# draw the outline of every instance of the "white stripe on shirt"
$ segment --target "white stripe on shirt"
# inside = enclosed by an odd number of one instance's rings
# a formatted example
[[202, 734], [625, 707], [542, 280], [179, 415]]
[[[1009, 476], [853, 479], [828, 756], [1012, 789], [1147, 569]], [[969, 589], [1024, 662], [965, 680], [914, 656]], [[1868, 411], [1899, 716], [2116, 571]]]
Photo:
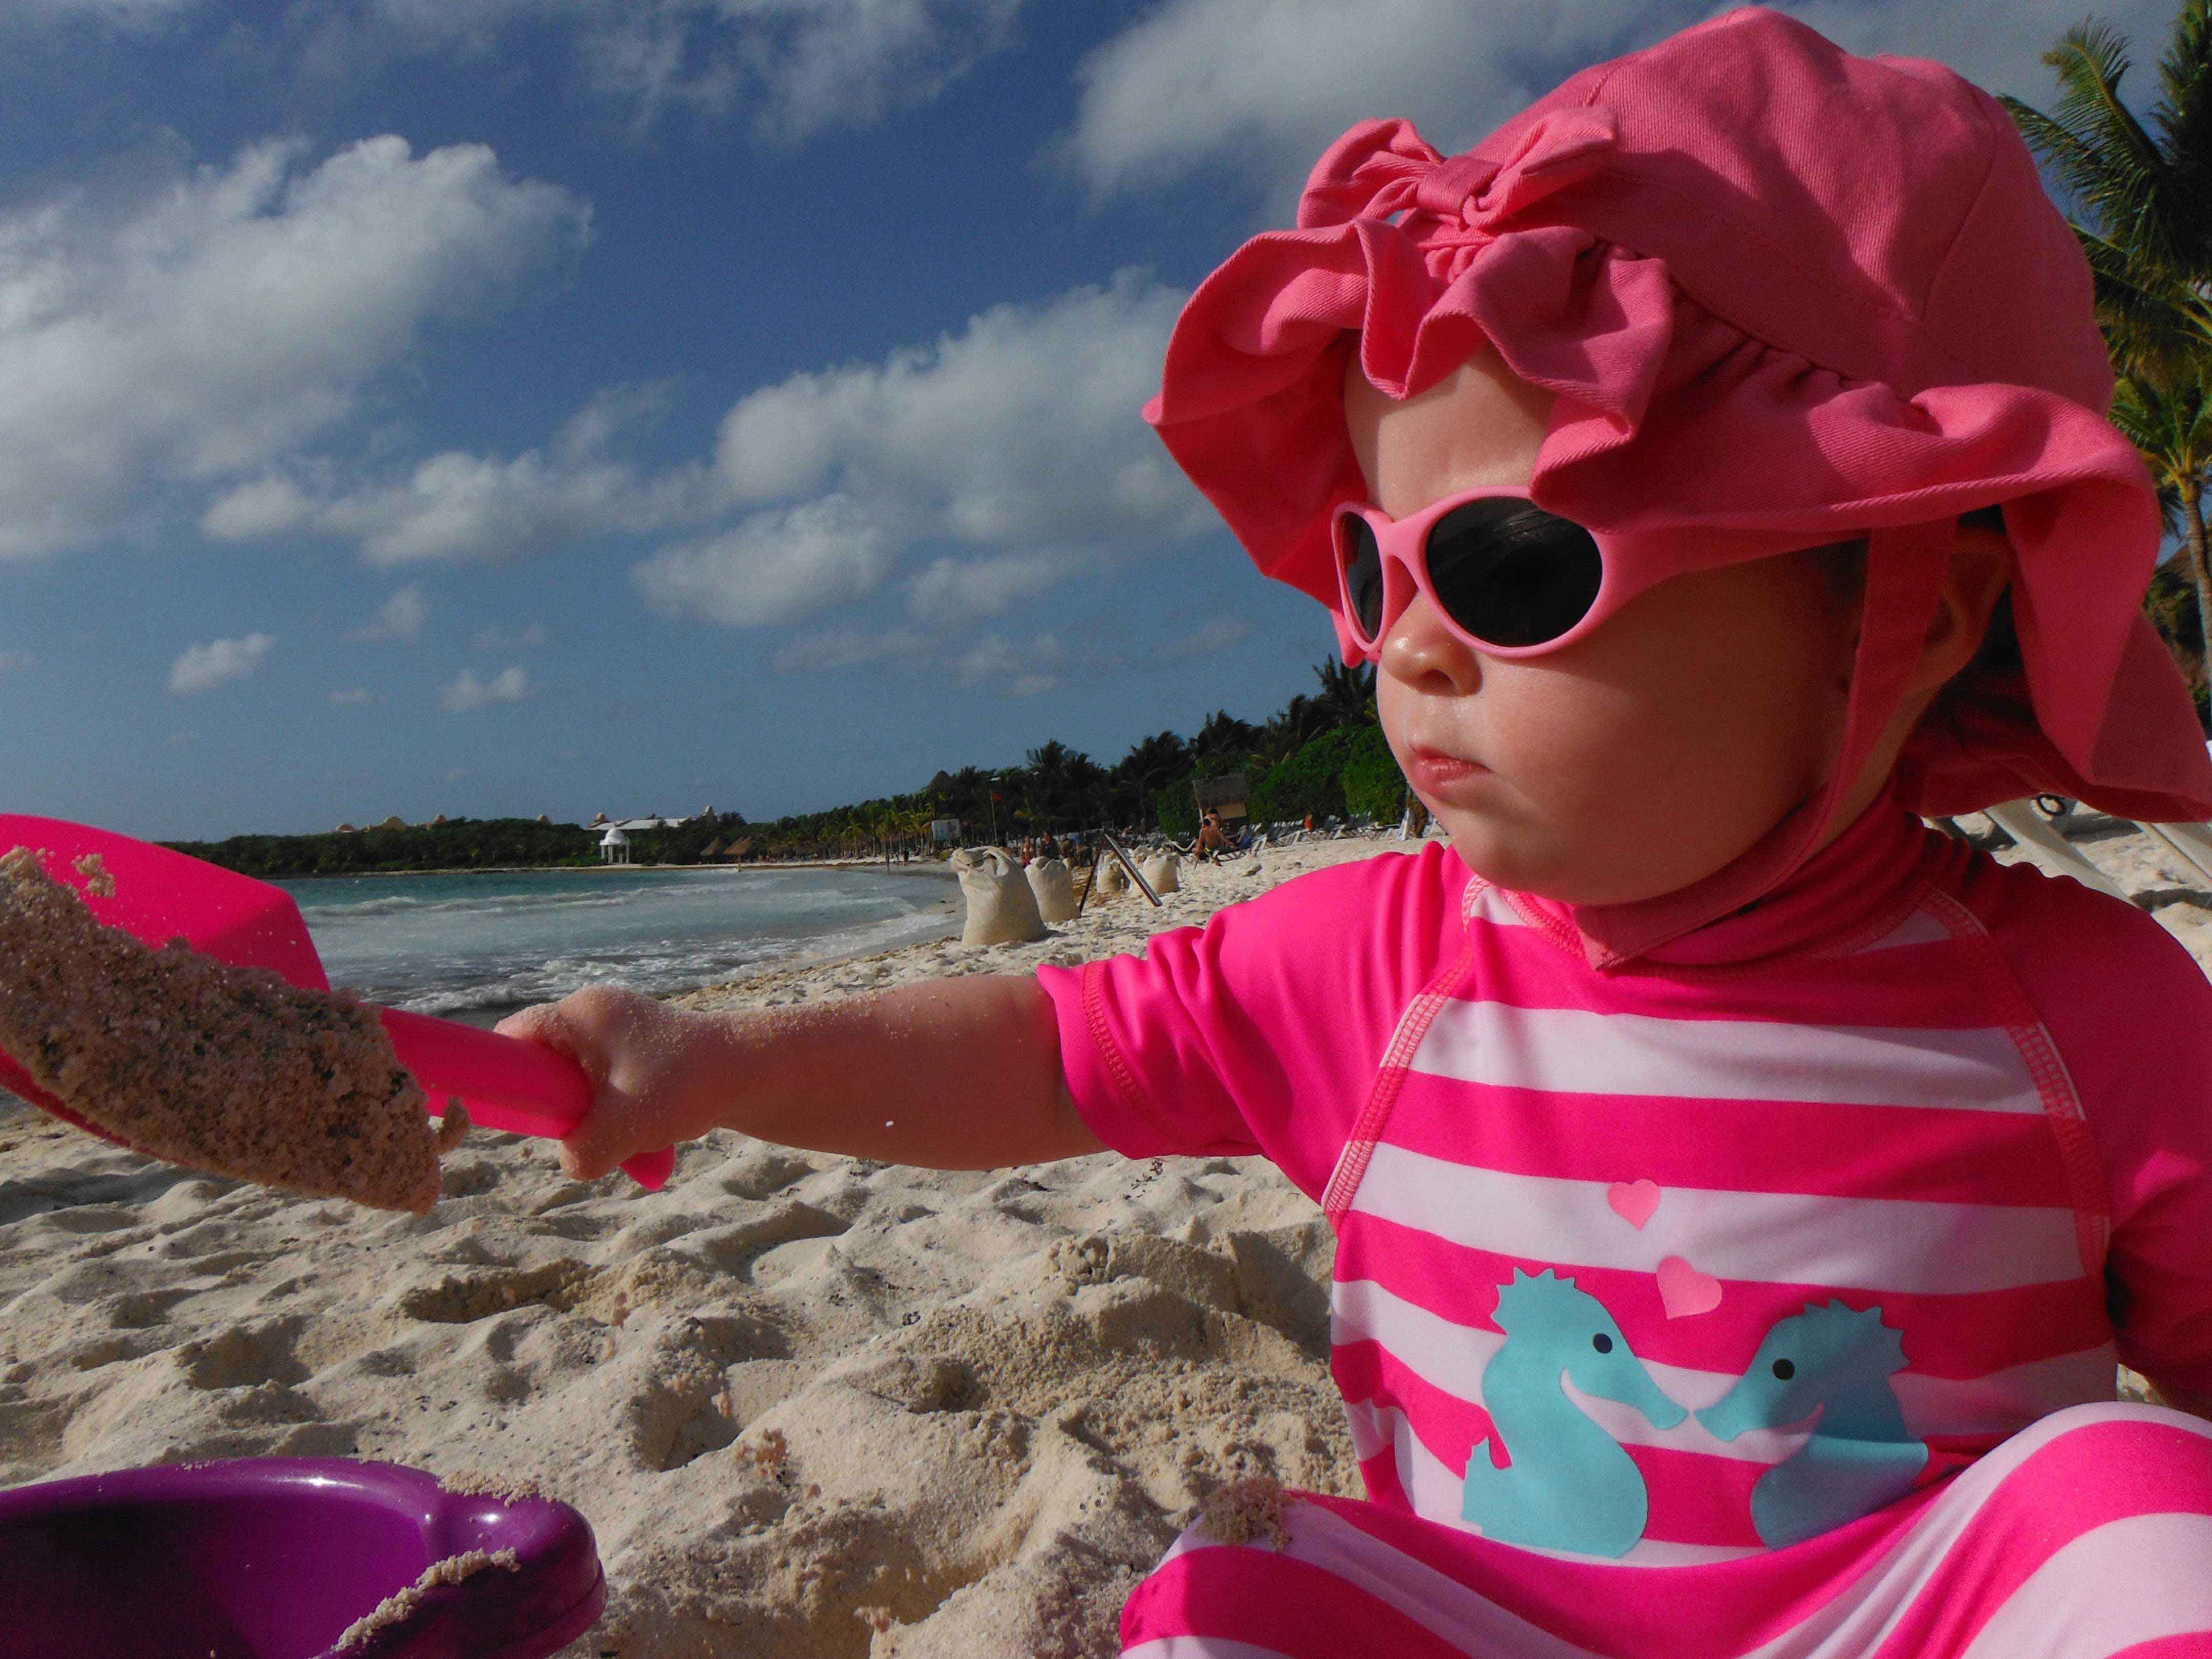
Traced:
[[1449, 1162], [1383, 1142], [1376, 1146], [1351, 1207], [1462, 1246], [1547, 1262], [1651, 1274], [1670, 1255], [1720, 1279], [1933, 1295], [1998, 1291], [2078, 1279], [2082, 1269], [2071, 1209], [1723, 1191], [1669, 1185], [1664, 1202], [1640, 1230], [1631, 1226], [1609, 1206], [1607, 1182], [1517, 1175]]
[[1877, 1105], [1931, 1106], [2039, 1115], [2043, 1103], [2019, 1051], [2002, 1027], [1959, 1030], [1803, 1025], [1784, 1022], [1685, 1019], [1570, 1009], [1535, 1008], [1453, 999], [1437, 1014], [1410, 1066], [1414, 1072], [1479, 1084], [1553, 1091]]

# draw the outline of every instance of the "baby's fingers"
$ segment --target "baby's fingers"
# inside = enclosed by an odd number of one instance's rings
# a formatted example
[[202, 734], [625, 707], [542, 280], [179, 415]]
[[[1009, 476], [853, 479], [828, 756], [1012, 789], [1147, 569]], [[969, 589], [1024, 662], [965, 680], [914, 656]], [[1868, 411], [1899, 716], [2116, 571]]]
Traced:
[[574, 1058], [592, 1084], [593, 1100], [583, 1116], [559, 1142], [560, 1162], [571, 1178], [593, 1181], [611, 1172], [641, 1147], [635, 1100], [611, 1080], [616, 1056], [611, 1048], [624, 1037], [619, 1006], [609, 1008], [607, 997], [586, 993], [558, 1003], [530, 1006], [501, 1021], [496, 1029], [502, 1035], [540, 1043]]

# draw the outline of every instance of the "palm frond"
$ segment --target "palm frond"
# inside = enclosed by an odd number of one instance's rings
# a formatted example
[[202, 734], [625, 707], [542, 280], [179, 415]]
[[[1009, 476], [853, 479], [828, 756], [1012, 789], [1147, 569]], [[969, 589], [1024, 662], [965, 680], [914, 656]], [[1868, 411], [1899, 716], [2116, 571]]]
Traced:
[[2126, 40], [2116, 28], [2091, 18], [2067, 33], [2042, 61], [2057, 73], [2062, 94], [2053, 113], [2059, 123], [2092, 137], [2102, 149], [2147, 169], [2155, 167], [2160, 158], [2154, 139], [2121, 100], [2118, 88], [2131, 66]]
[[2067, 195], [2080, 202], [2094, 196], [2103, 197], [2118, 187], [2106, 157], [2092, 139], [2008, 94], [2000, 98], [2032, 151], [2056, 172]]
[[2057, 74], [2062, 94], [2050, 120], [2075, 141], [2056, 158], [2070, 193], [2092, 222], [2110, 239], [2160, 257], [2167, 256], [2166, 226], [2159, 207], [2166, 164], [2156, 142], [2120, 99], [2119, 86], [2130, 67], [2125, 42], [2117, 31], [2092, 19], [2069, 32], [2044, 59]]
[[2092, 271], [2095, 311], [2118, 373], [2144, 376], [2170, 385], [2178, 374], [2191, 373], [2196, 359], [2212, 342], [2212, 312], [2204, 297], [2168, 269], [2156, 266], [2077, 224], [2073, 227]]
[[2202, 373], [2170, 389], [2128, 375], [2118, 382], [2109, 416], [2112, 423], [2142, 454], [2160, 487], [2162, 499], [2170, 492], [2177, 504], [2184, 490], [2200, 484], [2212, 464], [2212, 403]]
[[2212, 0], [2185, 0], [2175, 20], [2173, 34], [2160, 61], [2159, 71], [2164, 104], [2176, 112], [2206, 96], [2208, 70], [2212, 70]]
[[2027, 143], [2051, 169], [2076, 213], [2107, 239], [2158, 259], [2169, 256], [2159, 204], [2165, 163], [2154, 143], [2118, 99], [2118, 78], [2127, 67], [2113, 42], [2083, 38], [2078, 29], [2045, 59], [2058, 70], [2063, 94], [2057, 114], [2048, 114], [2011, 97], [2002, 100]]
[[2212, 0], [2185, 0], [2159, 70], [2164, 99], [2154, 116], [2166, 164], [2161, 204], [2180, 262], [2200, 272], [2212, 270]]

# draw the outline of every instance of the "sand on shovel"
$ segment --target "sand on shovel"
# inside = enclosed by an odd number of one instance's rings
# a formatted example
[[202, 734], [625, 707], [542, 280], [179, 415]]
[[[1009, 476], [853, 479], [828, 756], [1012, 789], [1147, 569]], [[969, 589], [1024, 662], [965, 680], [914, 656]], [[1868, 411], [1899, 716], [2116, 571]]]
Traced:
[[313, 1195], [340, 1197], [377, 1207], [427, 1212], [439, 1196], [439, 1137], [428, 1121], [424, 1092], [398, 1060], [378, 1018], [347, 994], [295, 988], [271, 969], [225, 965], [175, 940], [158, 949], [96, 921], [75, 891], [51, 878], [33, 850], [19, 847], [0, 859], [0, 1045], [46, 1090], [76, 1113], [143, 1152], [168, 1161]]

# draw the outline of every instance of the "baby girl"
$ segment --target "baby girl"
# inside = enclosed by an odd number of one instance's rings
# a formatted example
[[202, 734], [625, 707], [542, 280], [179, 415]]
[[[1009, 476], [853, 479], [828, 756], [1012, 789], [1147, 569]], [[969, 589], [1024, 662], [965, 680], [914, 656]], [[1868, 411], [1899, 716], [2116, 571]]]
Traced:
[[2212, 771], [2183, 683], [2137, 608], [2160, 547], [2160, 511], [2142, 462], [2103, 417], [2112, 387], [2082, 258], [2002, 109], [1934, 64], [1854, 58], [1780, 14], [1746, 9], [1577, 76], [1463, 156], [1442, 157], [1402, 121], [1363, 123], [1320, 160], [1292, 229], [1251, 240], [1199, 288], [1176, 330], [1150, 420], [1261, 568], [1329, 605], [1346, 655], [1377, 663], [1379, 713], [1396, 756], [1451, 842], [1310, 875], [1129, 957], [1030, 976], [957, 980], [777, 1017], [690, 1015], [616, 992], [586, 993], [506, 1027], [575, 1053], [600, 1086], [563, 1159], [580, 1176], [714, 1127], [888, 1161], [988, 1168], [1091, 1153], [1267, 1155], [1321, 1205], [1337, 1231], [1332, 1355], [1369, 1497], [1293, 1501], [1279, 1540], [1185, 1536], [1127, 1603], [1121, 1639], [1146, 1659], [1344, 1656], [2212, 1656], [2212, 1426], [2186, 1411], [2114, 1401], [2118, 1361], [2193, 1412], [2212, 1404], [2212, 985], [2154, 921], [2079, 884], [1997, 864], [1921, 822], [2045, 790], [2143, 821], [2212, 814]]

